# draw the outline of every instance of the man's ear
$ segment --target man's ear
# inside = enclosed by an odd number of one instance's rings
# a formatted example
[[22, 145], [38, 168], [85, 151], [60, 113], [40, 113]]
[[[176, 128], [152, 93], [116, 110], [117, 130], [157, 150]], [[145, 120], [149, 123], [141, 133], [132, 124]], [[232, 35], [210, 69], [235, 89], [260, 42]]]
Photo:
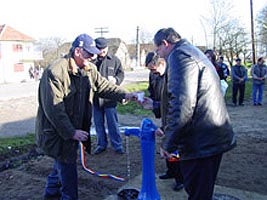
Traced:
[[74, 49], [74, 55], [77, 57], [81, 56], [80, 55], [81, 49], [77, 47]]
[[162, 40], [162, 45], [166, 46], [165, 47], [169, 46], [169, 42], [166, 40]]

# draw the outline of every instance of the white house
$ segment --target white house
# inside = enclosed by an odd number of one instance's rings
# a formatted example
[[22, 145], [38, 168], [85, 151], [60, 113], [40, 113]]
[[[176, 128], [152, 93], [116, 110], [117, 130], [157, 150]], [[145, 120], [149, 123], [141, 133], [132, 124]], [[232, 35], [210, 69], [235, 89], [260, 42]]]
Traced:
[[18, 31], [7, 25], [0, 25], [0, 83], [4, 83], [19, 82], [30, 80], [29, 71], [30, 67], [34, 67], [34, 60], [38, 60], [42, 59], [42, 55], [41, 51], [36, 51], [34, 48], [34, 44], [35, 40], [31, 37], [24, 34]]

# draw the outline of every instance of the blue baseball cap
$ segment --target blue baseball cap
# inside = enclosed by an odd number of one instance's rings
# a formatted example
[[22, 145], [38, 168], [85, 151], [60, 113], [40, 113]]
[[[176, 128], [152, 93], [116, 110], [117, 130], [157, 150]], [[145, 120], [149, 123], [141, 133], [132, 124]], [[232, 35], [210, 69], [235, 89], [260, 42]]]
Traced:
[[89, 53], [94, 54], [99, 54], [100, 52], [98, 48], [96, 46], [94, 39], [90, 36], [86, 34], [82, 34], [78, 36], [77, 36], [73, 43], [72, 42], [72, 47], [77, 48], [75, 47], [80, 47], [82, 48]]

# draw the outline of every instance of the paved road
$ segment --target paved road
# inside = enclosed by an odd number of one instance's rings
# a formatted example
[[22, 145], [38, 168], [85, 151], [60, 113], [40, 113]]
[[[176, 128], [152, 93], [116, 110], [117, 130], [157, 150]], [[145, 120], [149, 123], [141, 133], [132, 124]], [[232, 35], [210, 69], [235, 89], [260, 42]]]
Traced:
[[[39, 82], [32, 81], [30, 82], [20, 83], [4, 84], [0, 84], [0, 138], [3, 137], [21, 135], [34, 132], [35, 120], [36, 113], [37, 109], [37, 96], [38, 86]], [[144, 81], [148, 80], [148, 70], [141, 70], [131, 71], [125, 73], [125, 79], [123, 83], [124, 84], [137, 81]]]

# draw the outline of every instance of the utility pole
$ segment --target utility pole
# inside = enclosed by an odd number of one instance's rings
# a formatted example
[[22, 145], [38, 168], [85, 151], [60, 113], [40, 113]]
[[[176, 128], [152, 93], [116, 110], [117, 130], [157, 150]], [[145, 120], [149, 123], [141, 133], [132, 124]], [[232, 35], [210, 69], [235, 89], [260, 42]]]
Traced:
[[254, 31], [254, 25], [253, 10], [253, 0], [250, 0], [250, 4], [251, 18], [251, 32], [252, 48], [252, 58], [253, 64], [256, 64], [255, 47]]
[[109, 31], [108, 32], [108, 27], [97, 27], [99, 28], [95, 28], [95, 33], [100, 33], [100, 34], [102, 38], [104, 33], [108, 33]]
[[140, 61], [140, 37], [139, 30], [140, 32], [139, 27], [140, 26], [137, 26], [136, 39], [136, 67], [141, 66]]

